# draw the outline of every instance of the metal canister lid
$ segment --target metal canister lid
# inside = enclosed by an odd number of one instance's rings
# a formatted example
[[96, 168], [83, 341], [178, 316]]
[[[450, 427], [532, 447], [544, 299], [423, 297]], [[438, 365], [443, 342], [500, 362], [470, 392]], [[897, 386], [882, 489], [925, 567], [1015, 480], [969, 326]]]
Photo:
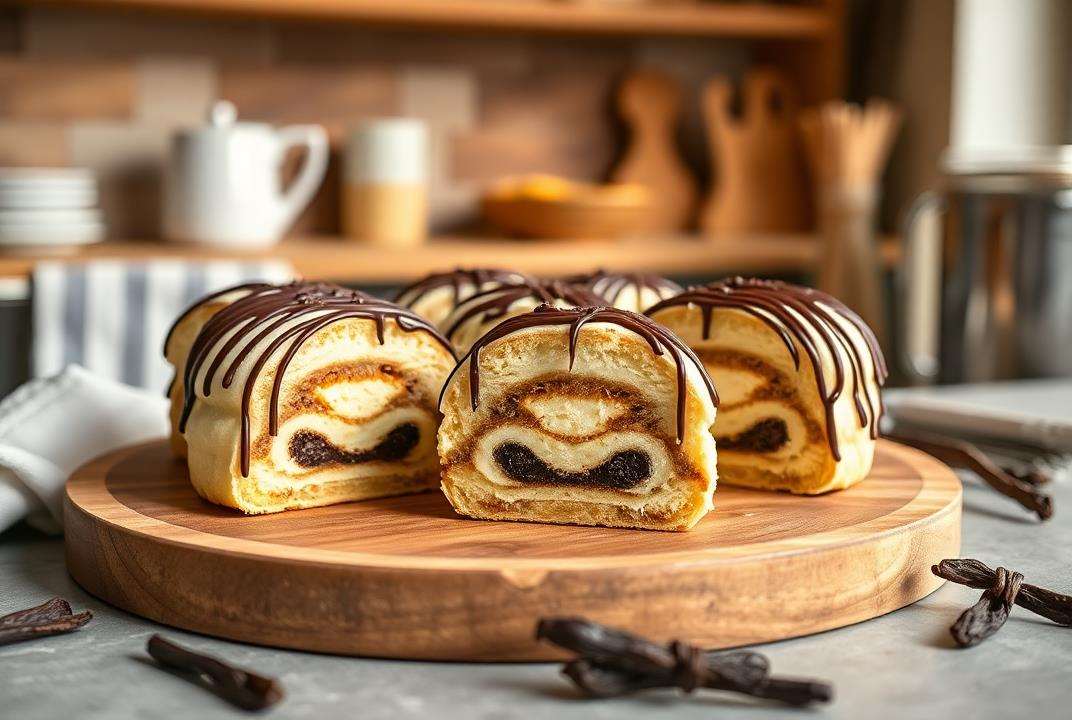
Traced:
[[1072, 145], [1030, 146], [983, 148], [948, 148], [943, 154], [940, 165], [953, 187], [1010, 192], [1043, 191], [1055, 188], [1072, 187]]

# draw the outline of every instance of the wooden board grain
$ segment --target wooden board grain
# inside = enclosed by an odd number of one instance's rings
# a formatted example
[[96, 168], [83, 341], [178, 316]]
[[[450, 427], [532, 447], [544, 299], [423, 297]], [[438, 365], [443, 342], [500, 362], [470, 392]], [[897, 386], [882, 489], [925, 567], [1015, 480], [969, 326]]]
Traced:
[[728, 647], [813, 633], [869, 619], [918, 600], [940, 586], [929, 565], [959, 553], [961, 490], [956, 476], [945, 466], [920, 452], [881, 440], [871, 477], [849, 490], [818, 497], [801, 497], [721, 486], [715, 494], [716, 509], [690, 533], [672, 533], [477, 521], [456, 516], [439, 492], [250, 518], [200, 500], [187, 483], [185, 465], [170, 458], [164, 440], [115, 451], [84, 466], [68, 482], [65, 509], [67, 561], [71, 574], [89, 592], [121, 608], [169, 625], [245, 642], [332, 653], [403, 658], [474, 660], [525, 660], [554, 658], [556, 653], [532, 640], [536, 619], [550, 615], [581, 615], [664, 640], [679, 636], [708, 647]]

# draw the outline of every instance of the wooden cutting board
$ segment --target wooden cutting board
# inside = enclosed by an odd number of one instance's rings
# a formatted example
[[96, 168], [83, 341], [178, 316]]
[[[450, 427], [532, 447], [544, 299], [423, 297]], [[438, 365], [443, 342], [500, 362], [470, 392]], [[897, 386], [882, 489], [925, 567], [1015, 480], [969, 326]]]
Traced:
[[710, 236], [773, 233], [796, 233], [811, 230], [812, 222], [802, 147], [798, 131], [796, 94], [790, 84], [772, 68], [758, 68], [745, 75], [740, 91], [740, 113], [734, 113], [734, 89], [727, 77], [716, 77], [709, 82], [703, 92], [702, 102], [707, 128], [714, 177], [710, 192], [701, 209], [699, 225], [703, 233]]
[[643, 230], [658, 233], [670, 233], [683, 230], [690, 225], [696, 204], [698, 192], [694, 178], [680, 157], [676, 137], [682, 109], [682, 88], [673, 78], [653, 70], [644, 69], [631, 71], [618, 86], [617, 100], [618, 112], [628, 128], [628, 143], [622, 156], [611, 175], [614, 182], [641, 184], [648, 188], [654, 200], [644, 222]]
[[673, 533], [478, 521], [458, 517], [439, 492], [261, 516], [245, 516], [200, 500], [187, 482], [185, 464], [170, 457], [165, 440], [114, 451], [82, 467], [68, 482], [65, 508], [67, 563], [72, 576], [89, 592], [126, 610], [169, 625], [244, 642], [342, 654], [422, 659], [483, 660], [550, 659], [557, 654], [532, 639], [537, 618], [553, 615], [581, 615], [663, 640], [678, 636], [708, 647], [728, 647], [808, 634], [869, 619], [918, 600], [942, 584], [928, 571], [933, 562], [959, 555], [961, 488], [950, 469], [920, 452], [881, 440], [871, 476], [855, 488], [815, 498], [719, 487], [714, 510], [690, 533]]

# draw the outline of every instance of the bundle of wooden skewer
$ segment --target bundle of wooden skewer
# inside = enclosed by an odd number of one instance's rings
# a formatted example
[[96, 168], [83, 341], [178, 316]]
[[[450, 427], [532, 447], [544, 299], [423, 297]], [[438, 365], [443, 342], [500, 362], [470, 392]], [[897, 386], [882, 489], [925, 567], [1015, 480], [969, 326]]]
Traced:
[[875, 234], [875, 219], [880, 180], [901, 123], [901, 112], [889, 102], [874, 99], [861, 106], [840, 101], [833, 101], [803, 112], [800, 121], [805, 150], [817, 186], [818, 214], [823, 248], [818, 276], [819, 287], [836, 296], [858, 312], [875, 330], [881, 340], [886, 334], [878, 249]]

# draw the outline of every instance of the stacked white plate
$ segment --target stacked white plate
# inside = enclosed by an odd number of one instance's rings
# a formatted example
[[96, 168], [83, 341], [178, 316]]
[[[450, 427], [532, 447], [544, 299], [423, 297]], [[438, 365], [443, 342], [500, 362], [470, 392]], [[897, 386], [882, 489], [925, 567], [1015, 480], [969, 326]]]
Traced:
[[90, 170], [82, 168], [0, 168], [0, 248], [56, 249], [90, 244], [103, 240], [105, 227], [98, 207], [98, 191], [96, 178]]

